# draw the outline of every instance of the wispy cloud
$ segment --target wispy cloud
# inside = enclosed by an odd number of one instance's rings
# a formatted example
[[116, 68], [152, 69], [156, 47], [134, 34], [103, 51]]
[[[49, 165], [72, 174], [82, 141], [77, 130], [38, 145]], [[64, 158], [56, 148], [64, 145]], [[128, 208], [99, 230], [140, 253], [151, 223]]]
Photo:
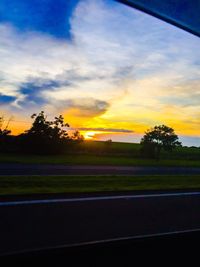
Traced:
[[126, 129], [122, 129], [108, 128], [95, 128], [89, 127], [91, 128], [87, 127], [89, 128], [85, 127], [80, 127], [75, 129], [78, 129], [76, 130], [85, 131], [94, 131], [101, 132], [116, 133], [133, 133], [134, 131]]

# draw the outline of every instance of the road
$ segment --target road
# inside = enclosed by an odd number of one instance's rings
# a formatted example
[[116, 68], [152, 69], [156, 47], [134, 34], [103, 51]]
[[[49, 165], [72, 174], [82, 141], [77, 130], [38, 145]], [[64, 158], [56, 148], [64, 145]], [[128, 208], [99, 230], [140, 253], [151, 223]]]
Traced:
[[184, 191], [148, 192], [132, 193], [113, 195], [105, 194], [100, 196], [92, 194], [86, 196], [80, 195], [59, 198], [53, 199], [32, 199], [27, 200], [18, 198], [6, 200], [0, 202], [0, 256], [8, 253], [67, 246], [121, 240], [166, 234], [170, 234], [176, 232], [200, 230], [200, 191]]
[[190, 175], [195, 174], [200, 174], [200, 168], [175, 167], [146, 167], [140, 166], [142, 167], [132, 166], [94, 166], [86, 165], [82, 166], [78, 165], [78, 166], [74, 165], [74, 166], [69, 165], [37, 164], [15, 164], [0, 164], [0, 175], [155, 175], [164, 174], [175, 175], [186, 174]]

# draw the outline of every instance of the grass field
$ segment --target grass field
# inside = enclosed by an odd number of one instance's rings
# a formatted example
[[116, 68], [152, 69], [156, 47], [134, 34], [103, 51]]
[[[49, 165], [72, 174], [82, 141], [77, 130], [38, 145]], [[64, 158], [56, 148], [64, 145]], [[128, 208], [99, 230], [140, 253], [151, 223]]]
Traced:
[[79, 152], [72, 154], [68, 153], [60, 155], [31, 155], [9, 154], [11, 153], [4, 154], [0, 154], [0, 163], [21, 163], [25, 164], [27, 163], [50, 164], [59, 164], [82, 165], [112, 165], [137, 166], [173, 166], [196, 167], [200, 167], [200, 148], [194, 147], [184, 147], [176, 148], [172, 153], [168, 153], [163, 151], [161, 154], [161, 158], [159, 161], [152, 159], [147, 159], [141, 158], [140, 152], [141, 144], [113, 142], [111, 143], [96, 141], [86, 141], [79, 144], [75, 151]]
[[164, 189], [188, 189], [192, 188], [200, 189], [200, 175], [186, 176], [168, 176], [162, 175], [164, 176], [0, 176], [0, 195], [15, 194], [50, 193], [58, 193], [81, 192], [98, 192], [119, 191]]
[[162, 159], [158, 161], [153, 159], [144, 159], [124, 156], [104, 155], [97, 155], [99, 156], [87, 154], [79, 155], [59, 155], [49, 156], [23, 155], [7, 154], [1, 155], [0, 153], [0, 163], [19, 163], [26, 164], [30, 163], [43, 164], [57, 164], [80, 165], [99, 165], [132, 166], [169, 166], [196, 167], [200, 167], [200, 160], [178, 159]]
[[[125, 155], [130, 156], [136, 158], [140, 157], [140, 153], [141, 145], [137, 143], [132, 143], [114, 142], [110, 143], [101, 141], [86, 141], [84, 142], [79, 144], [78, 150], [82, 151], [84, 153], [93, 153], [99, 155], [103, 154], [120, 155]], [[172, 152], [174, 153], [170, 153], [163, 151], [161, 153], [161, 158], [166, 159], [181, 159], [196, 160], [200, 160], [200, 148], [198, 147], [178, 147]]]

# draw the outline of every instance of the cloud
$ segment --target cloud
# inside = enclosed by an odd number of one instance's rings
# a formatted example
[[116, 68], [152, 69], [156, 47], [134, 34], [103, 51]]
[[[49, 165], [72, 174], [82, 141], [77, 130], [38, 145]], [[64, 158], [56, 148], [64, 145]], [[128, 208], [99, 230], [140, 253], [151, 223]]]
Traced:
[[102, 128], [98, 127], [100, 128], [87, 127], [89, 128], [85, 127], [80, 127], [75, 129], [78, 129], [76, 130], [85, 131], [93, 131], [102, 132], [117, 133], [133, 133], [134, 131], [126, 129], [105, 128]]
[[75, 115], [73, 116], [84, 117], [93, 117], [98, 116], [106, 112], [109, 108], [109, 104], [108, 102], [92, 98], [77, 98], [75, 99], [71, 99], [61, 102], [63, 103], [59, 102], [56, 104], [60, 107], [62, 107], [62, 110], [69, 111], [73, 111], [71, 112]]
[[[46, 33], [17, 31], [11, 24], [0, 24], [1, 47], [0, 52], [1, 60], [0, 64], [1, 80], [0, 93], [10, 93], [17, 98], [23, 99], [24, 86], [26, 86], [26, 101], [30, 100], [33, 95], [33, 87], [42, 91], [37, 85], [32, 84], [30, 77], [34, 80], [50, 80], [58, 85], [53, 88], [49, 87], [44, 83], [44, 91], [40, 96], [39, 106], [54, 98], [57, 101], [69, 98], [77, 98], [78, 95], [110, 101], [122, 92], [128, 78], [132, 84], [131, 91], [137, 94], [137, 88], [145, 93], [144, 83], [144, 79], [153, 81], [151, 85], [159, 87], [157, 91], [165, 91], [166, 83], [172, 86], [175, 80], [185, 80], [189, 76], [194, 78], [197, 67], [193, 65], [194, 57], [196, 65], [198, 57], [191, 52], [191, 47], [195, 48], [196, 39], [191, 37], [188, 42], [187, 34], [153, 18], [117, 3], [110, 3], [103, 1], [84, 0], [79, 3], [70, 19], [71, 34], [73, 35], [73, 42], [58, 39]], [[161, 84], [157, 86], [155, 77], [161, 77]], [[23, 110], [24, 101], [19, 102]], [[146, 22], [151, 30], [147, 31]], [[184, 44], [186, 40], [190, 50]], [[30, 91], [30, 97], [27, 96]], [[123, 25], [127, 25], [126, 29]]]
[[65, 71], [70, 70], [81, 64], [79, 53], [73, 45], [69, 42], [57, 39], [49, 35], [35, 32], [18, 32], [11, 24], [0, 24], [0, 30], [1, 42], [0, 47], [1, 63], [0, 67], [1, 73], [0, 72], [1, 78], [5, 81], [11, 80], [11, 82], [17, 86], [20, 83], [26, 81], [29, 77], [50, 79], [54, 79], [56, 76], [61, 74]]
[[27, 103], [30, 107], [31, 102], [32, 104], [41, 105], [45, 103], [45, 99], [43, 98], [41, 94], [43, 90], [51, 89], [59, 85], [55, 82], [57, 81], [48, 81], [41, 84], [41, 85], [36, 82], [27, 82], [22, 84], [19, 89], [20, 95], [21, 93], [24, 97], [23, 100], [22, 100], [17, 103], [21, 106], [26, 106]]

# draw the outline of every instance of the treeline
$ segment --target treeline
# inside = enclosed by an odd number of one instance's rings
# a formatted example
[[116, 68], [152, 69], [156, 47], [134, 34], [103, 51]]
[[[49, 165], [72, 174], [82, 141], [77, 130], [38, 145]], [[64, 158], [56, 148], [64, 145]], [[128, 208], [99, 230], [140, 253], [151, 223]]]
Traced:
[[69, 135], [67, 129], [70, 125], [68, 123], [64, 123], [64, 119], [62, 115], [57, 116], [51, 121], [48, 120], [43, 110], [38, 114], [34, 114], [30, 117], [34, 120], [30, 129], [21, 134], [17, 135], [18, 136], [11, 135], [11, 131], [8, 129], [8, 125], [4, 127], [4, 121], [2, 117], [0, 119], [0, 152], [17, 152], [21, 153], [44, 154], [57, 154], [67, 152], [67, 151], [76, 149], [77, 144], [78, 144], [84, 140], [84, 138], [77, 130], [71, 135]]
[[178, 137], [175, 133], [173, 128], [163, 125], [156, 126], [146, 131], [140, 143], [140, 146], [128, 152], [120, 149], [115, 147], [111, 139], [100, 143], [102, 144], [95, 146], [95, 145], [84, 144], [84, 137], [77, 130], [71, 134], [68, 133], [69, 124], [64, 122], [64, 119], [62, 115], [56, 117], [51, 121], [48, 120], [43, 110], [40, 113], [31, 115], [33, 122], [30, 129], [17, 136], [11, 135], [11, 131], [8, 129], [9, 123], [4, 127], [4, 122], [3, 118], [0, 118], [0, 152], [8, 152], [39, 154], [51, 154], [76, 153], [90, 153], [98, 155], [101, 154], [117, 155], [128, 154], [134, 157], [151, 158], [160, 159], [161, 155], [166, 155], [167, 152], [171, 156], [174, 149], [181, 146], [181, 142], [178, 141]]

